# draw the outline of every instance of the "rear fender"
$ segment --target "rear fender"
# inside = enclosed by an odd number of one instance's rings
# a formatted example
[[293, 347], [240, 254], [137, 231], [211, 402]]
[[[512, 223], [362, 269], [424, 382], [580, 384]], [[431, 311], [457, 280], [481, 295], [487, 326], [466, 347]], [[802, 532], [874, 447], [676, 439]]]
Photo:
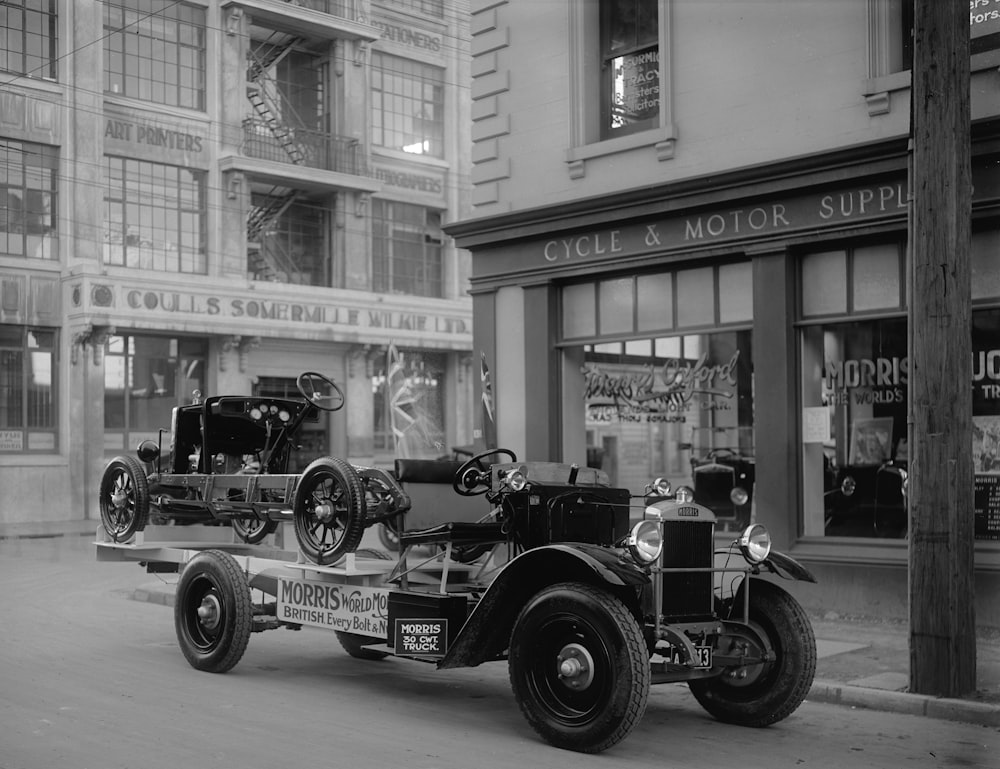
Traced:
[[438, 664], [439, 668], [471, 667], [490, 660], [501, 659], [505, 656], [513, 626], [522, 608], [532, 596], [549, 585], [565, 582], [583, 582], [605, 588], [622, 600], [635, 617], [640, 618], [639, 597], [640, 589], [650, 584], [649, 575], [637, 566], [620, 558], [621, 551], [593, 545], [573, 544], [552, 545], [535, 548], [520, 555], [503, 568], [476, 606], [443, 659]]

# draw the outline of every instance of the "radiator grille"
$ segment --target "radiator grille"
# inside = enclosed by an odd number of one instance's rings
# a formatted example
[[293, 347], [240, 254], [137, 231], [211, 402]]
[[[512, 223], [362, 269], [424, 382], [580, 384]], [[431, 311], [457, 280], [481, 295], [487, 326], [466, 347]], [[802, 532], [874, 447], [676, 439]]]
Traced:
[[[714, 525], [710, 522], [669, 521], [664, 523], [664, 546], [661, 564], [664, 569], [711, 568], [714, 562]], [[663, 600], [662, 613], [669, 617], [704, 616], [713, 612], [713, 574], [709, 572], [682, 572], [664, 571], [663, 576]]]

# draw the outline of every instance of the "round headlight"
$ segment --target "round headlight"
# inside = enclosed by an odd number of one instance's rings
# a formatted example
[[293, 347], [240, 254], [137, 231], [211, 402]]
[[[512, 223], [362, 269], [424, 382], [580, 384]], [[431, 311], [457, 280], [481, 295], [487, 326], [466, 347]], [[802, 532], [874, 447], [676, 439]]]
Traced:
[[653, 563], [658, 559], [662, 551], [663, 543], [659, 525], [653, 521], [643, 520], [634, 525], [626, 541], [626, 545], [632, 557], [639, 563], [644, 565]]
[[742, 487], [738, 486], [734, 486], [730, 493], [730, 499], [735, 505], [740, 506], [745, 505], [749, 499], [749, 493]]
[[740, 549], [746, 559], [751, 563], [755, 564], [763, 562], [768, 557], [771, 547], [770, 534], [762, 524], [753, 524], [744, 530], [738, 541]]
[[671, 485], [668, 479], [660, 477], [654, 480], [651, 485], [651, 492], [659, 496], [669, 496], [672, 489]]
[[681, 486], [677, 488], [675, 496], [676, 501], [683, 504], [688, 503], [692, 503], [694, 500], [694, 490], [687, 486]]
[[527, 480], [522, 467], [509, 472], [504, 479], [509, 488], [514, 492], [518, 492], [523, 490], [527, 484]]

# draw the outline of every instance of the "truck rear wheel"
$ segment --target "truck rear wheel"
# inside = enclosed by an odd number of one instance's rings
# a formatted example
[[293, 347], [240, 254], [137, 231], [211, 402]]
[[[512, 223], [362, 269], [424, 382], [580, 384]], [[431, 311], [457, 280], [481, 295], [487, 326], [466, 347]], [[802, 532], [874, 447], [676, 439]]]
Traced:
[[208, 550], [195, 555], [185, 566], [177, 585], [174, 608], [175, 629], [180, 647], [191, 666], [206, 672], [225, 673], [237, 664], [246, 650], [252, 630], [253, 609], [249, 584], [234, 558], [228, 553], [218, 550]]
[[[692, 693], [705, 710], [723, 722], [752, 727], [764, 727], [784, 719], [797, 709], [810, 689], [816, 671], [817, 655], [814, 633], [807, 615], [795, 599], [780, 587], [760, 579], [752, 582], [749, 604], [749, 626], [744, 637], [733, 640], [749, 645], [756, 653], [763, 653], [762, 641], [766, 641], [773, 660], [726, 670], [720, 677], [695, 680], [688, 683]], [[737, 603], [743, 600], [742, 590], [734, 599]]]
[[624, 739], [641, 719], [647, 705], [650, 677], [647, 648], [637, 622], [621, 601], [600, 588], [581, 583], [564, 583], [547, 587], [529, 600], [516, 621], [510, 643], [509, 672], [512, 688], [524, 716], [539, 735], [556, 747], [592, 754], [602, 751]]
[[137, 459], [127, 456], [117, 456], [108, 463], [102, 476], [99, 494], [99, 503], [102, 525], [114, 542], [125, 542], [132, 538], [136, 532], [143, 531], [148, 521], [150, 497], [147, 477], [143, 466]]
[[364, 492], [357, 472], [350, 464], [339, 458], [322, 457], [313, 461], [305, 470], [296, 490], [293, 508], [294, 526], [297, 540], [302, 553], [313, 562], [320, 565], [333, 565], [348, 553], [356, 550], [362, 541], [366, 522], [366, 506]]

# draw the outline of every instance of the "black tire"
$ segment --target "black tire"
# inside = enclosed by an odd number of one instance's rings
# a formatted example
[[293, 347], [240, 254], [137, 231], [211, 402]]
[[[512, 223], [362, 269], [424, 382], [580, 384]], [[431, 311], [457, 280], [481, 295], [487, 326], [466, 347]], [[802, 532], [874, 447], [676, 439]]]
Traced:
[[[470, 545], [452, 545], [451, 559], [458, 563], [467, 564], [471, 564], [486, 554], [492, 551], [495, 546], [492, 544], [474, 544]], [[441, 550], [445, 550], [444, 545]]]
[[512, 688], [521, 710], [531, 727], [552, 746], [594, 754], [614, 745], [626, 737], [642, 717], [646, 707], [650, 683], [649, 654], [638, 623], [620, 600], [600, 588], [581, 583], [564, 583], [548, 587], [531, 598], [520, 613], [512, 632], [508, 664]]
[[106, 467], [102, 476], [99, 495], [99, 504], [102, 523], [107, 533], [114, 542], [125, 542], [144, 529], [148, 522], [150, 498], [147, 478], [144, 467], [137, 459], [127, 456], [119, 456], [112, 459]]
[[206, 672], [225, 673], [237, 664], [246, 650], [252, 630], [253, 610], [249, 585], [247, 579], [232, 556], [220, 550], [207, 550], [194, 556], [183, 569], [176, 590], [174, 609], [175, 630], [181, 650], [192, 667]]
[[[767, 640], [775, 656], [775, 660], [746, 667], [729, 669], [719, 677], [688, 682], [689, 687], [702, 707], [721, 722], [752, 727], [765, 727], [785, 719], [799, 707], [811, 687], [816, 670], [817, 656], [814, 633], [807, 615], [795, 599], [780, 587], [762, 580], [754, 580], [750, 588], [749, 619], [751, 627]], [[751, 648], [759, 648], [760, 642], [748, 634]], [[744, 593], [738, 591], [734, 600], [741, 603]]]
[[351, 657], [364, 660], [377, 661], [390, 655], [386, 652], [377, 651], [366, 648], [362, 645], [366, 643], [378, 642], [379, 640], [368, 637], [342, 631], [335, 631], [338, 639], [342, 647]]
[[258, 544], [264, 540], [267, 536], [275, 531], [277, 526], [277, 522], [269, 520], [233, 518], [231, 522], [232, 529], [239, 538], [244, 542], [248, 544]]
[[386, 550], [392, 552], [398, 552], [400, 547], [400, 541], [398, 531], [394, 523], [387, 521], [380, 524], [378, 528], [378, 533], [379, 541]]
[[311, 561], [320, 565], [331, 565], [358, 548], [362, 540], [366, 523], [365, 495], [357, 472], [350, 464], [338, 458], [323, 457], [313, 461], [305, 470], [296, 490], [293, 508], [295, 534], [302, 553]]

